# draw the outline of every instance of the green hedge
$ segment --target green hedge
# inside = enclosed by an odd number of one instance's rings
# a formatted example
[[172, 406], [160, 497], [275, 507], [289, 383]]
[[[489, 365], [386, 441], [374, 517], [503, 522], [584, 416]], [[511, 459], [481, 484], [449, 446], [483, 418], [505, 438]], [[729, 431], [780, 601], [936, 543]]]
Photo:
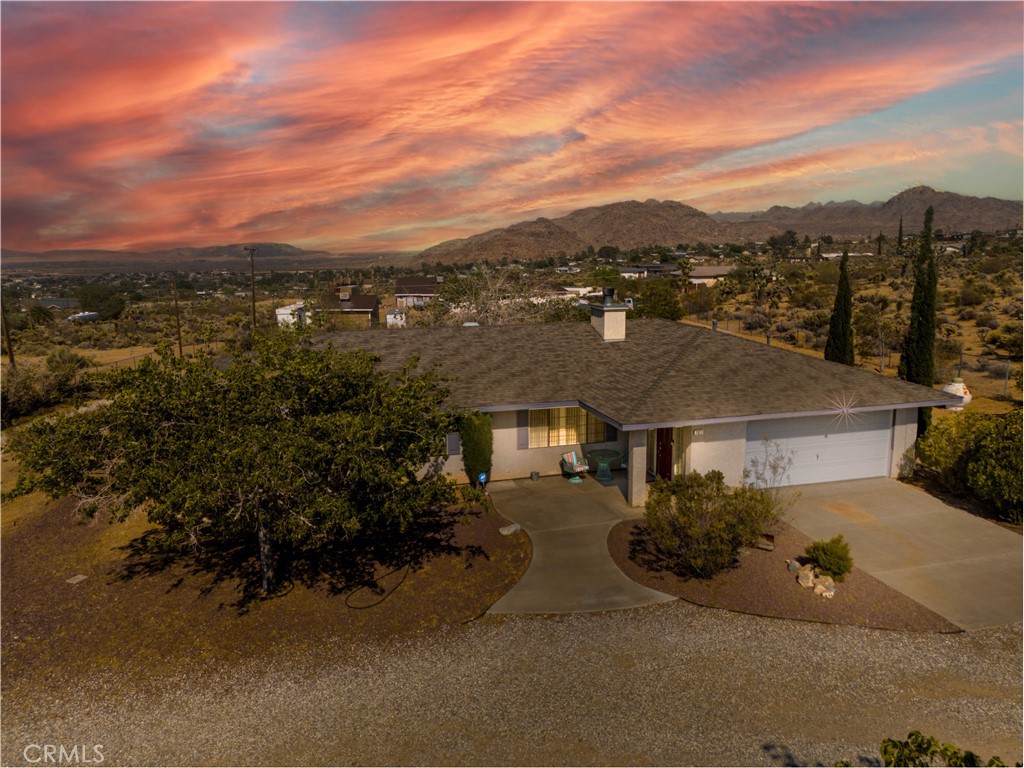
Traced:
[[934, 421], [925, 436], [918, 441], [917, 456], [923, 466], [935, 471], [940, 482], [949, 490], [960, 495], [971, 495], [990, 507], [1003, 519], [1017, 524], [1021, 522], [1022, 500], [1022, 441], [1024, 433], [1020, 411], [997, 415], [963, 411]]

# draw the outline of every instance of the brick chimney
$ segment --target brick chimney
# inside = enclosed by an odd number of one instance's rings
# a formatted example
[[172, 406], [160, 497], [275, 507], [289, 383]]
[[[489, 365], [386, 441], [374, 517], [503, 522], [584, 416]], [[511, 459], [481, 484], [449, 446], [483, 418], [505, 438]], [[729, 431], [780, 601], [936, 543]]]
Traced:
[[614, 304], [614, 288], [603, 288], [603, 302], [599, 304], [590, 304], [591, 320], [591, 325], [601, 336], [604, 341], [611, 342], [625, 340], [626, 330], [626, 314], [628, 307], [624, 304]]

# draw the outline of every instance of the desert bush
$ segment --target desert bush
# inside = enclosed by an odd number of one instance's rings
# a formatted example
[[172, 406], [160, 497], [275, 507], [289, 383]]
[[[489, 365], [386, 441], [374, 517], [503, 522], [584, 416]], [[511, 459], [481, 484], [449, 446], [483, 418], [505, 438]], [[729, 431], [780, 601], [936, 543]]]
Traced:
[[831, 316], [831, 311], [812, 311], [803, 316], [800, 321], [801, 326], [807, 330], [820, 333], [829, 327]]
[[934, 471], [941, 484], [958, 495], [971, 495], [986, 504], [1001, 517], [1011, 522], [1020, 523], [1022, 503], [1022, 463], [1021, 448], [1022, 434], [1021, 413], [1016, 411], [999, 415], [970, 412], [951, 414], [946, 418], [934, 420], [926, 434], [918, 441], [917, 455], [922, 465]]
[[735, 561], [741, 547], [755, 544], [768, 527], [778, 519], [778, 505], [769, 491], [750, 487], [728, 488], [720, 471], [713, 470], [704, 475], [696, 472], [678, 476], [670, 481], [659, 479], [655, 481], [645, 507], [645, 521], [656, 550], [668, 568], [674, 572], [708, 578], [728, 567]]
[[973, 282], [965, 282], [960, 289], [958, 298], [960, 306], [977, 306], [983, 304], [995, 294], [990, 285]]
[[750, 312], [743, 316], [743, 326], [745, 330], [749, 331], [766, 329], [771, 325], [768, 317], [762, 313], [758, 312]]
[[1020, 322], [1003, 324], [999, 329], [988, 333], [985, 339], [986, 345], [1005, 352], [1012, 356], [1020, 357], [1024, 346], [1024, 327]]
[[853, 562], [848, 545], [841, 533], [827, 541], [821, 540], [813, 542], [805, 548], [805, 557], [812, 562], [820, 573], [831, 577], [837, 582], [842, 582], [847, 574], [852, 570]]
[[973, 309], [968, 307], [965, 307], [960, 310], [958, 314], [958, 318], [963, 321], [975, 320], [977, 316], [977, 312]]
[[975, 322], [978, 328], [982, 328], [995, 329], [999, 327], [999, 321], [993, 313], [989, 312], [981, 312], [976, 314], [975, 318]]
[[58, 348], [48, 355], [43, 367], [24, 365], [6, 371], [0, 384], [0, 420], [5, 428], [15, 420], [31, 414], [40, 409], [63, 402], [79, 393], [83, 386], [78, 372], [90, 365], [88, 359], [65, 348]]

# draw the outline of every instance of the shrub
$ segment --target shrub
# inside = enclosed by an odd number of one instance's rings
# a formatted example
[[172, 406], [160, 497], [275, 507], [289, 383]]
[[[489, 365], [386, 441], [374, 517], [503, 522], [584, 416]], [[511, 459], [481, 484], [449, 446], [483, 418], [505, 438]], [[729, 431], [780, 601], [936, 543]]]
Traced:
[[987, 761], [975, 753], [947, 743], [941, 743], [934, 737], [926, 737], [918, 730], [909, 733], [906, 741], [888, 738], [881, 742], [879, 752], [885, 766], [930, 766], [937, 757], [947, 766], [1005, 766], [999, 756], [993, 756]]
[[460, 435], [462, 446], [462, 454], [464, 466], [470, 481], [475, 487], [478, 483], [478, 476], [483, 473], [490, 477], [492, 466], [492, 459], [493, 439], [491, 417], [487, 414], [474, 411], [467, 414], [462, 418], [460, 426]]
[[999, 415], [965, 412], [950, 415], [946, 418], [935, 420], [926, 434], [918, 441], [917, 455], [922, 465], [935, 471], [941, 484], [956, 494], [974, 496], [994, 510], [998, 515], [1011, 522], [1020, 524], [1022, 499], [1022, 464], [1021, 451], [1022, 431], [1021, 414], [1016, 411]]
[[1020, 412], [1013, 412], [990, 420], [988, 428], [982, 432], [967, 466], [967, 486], [981, 500], [992, 506], [1005, 519], [1018, 525], [1022, 519], [1022, 475], [1023, 471], [1021, 449], [1024, 434]]
[[767, 490], [749, 487], [727, 488], [721, 471], [713, 470], [704, 475], [696, 472], [678, 476], [671, 481], [660, 479], [655, 481], [645, 507], [645, 522], [658, 554], [670, 570], [703, 578], [710, 577], [731, 565], [736, 559], [740, 547], [754, 545], [769, 526], [778, 519], [778, 504]]
[[852, 570], [853, 562], [848, 545], [841, 533], [827, 541], [816, 541], [806, 547], [805, 555], [815, 566], [820, 573], [831, 577], [837, 582], [842, 582], [847, 574]]

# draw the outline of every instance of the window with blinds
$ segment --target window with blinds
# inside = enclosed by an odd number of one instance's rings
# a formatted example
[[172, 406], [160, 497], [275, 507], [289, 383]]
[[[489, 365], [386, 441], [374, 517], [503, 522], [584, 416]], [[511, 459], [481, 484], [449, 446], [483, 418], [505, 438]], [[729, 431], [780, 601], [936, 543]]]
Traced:
[[605, 423], [580, 407], [562, 407], [564, 408], [541, 409], [529, 411], [529, 448], [539, 448], [570, 445], [584, 443], [604, 442], [606, 433]]

